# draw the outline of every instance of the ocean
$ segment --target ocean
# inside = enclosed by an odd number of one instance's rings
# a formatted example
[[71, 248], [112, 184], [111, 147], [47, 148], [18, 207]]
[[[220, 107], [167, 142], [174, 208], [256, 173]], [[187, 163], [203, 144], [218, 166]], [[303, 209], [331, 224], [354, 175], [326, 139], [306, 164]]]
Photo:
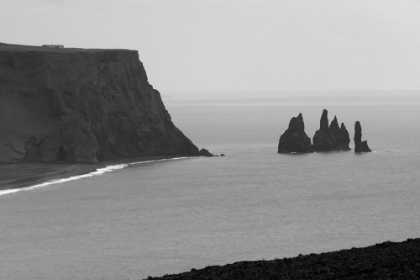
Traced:
[[[208, 92], [204, 93], [162, 92], [163, 100], [175, 124], [198, 146], [225, 157], [201, 158], [184, 158], [116, 164], [102, 167], [85, 175], [74, 175], [46, 182], [41, 178], [29, 188], [8, 190], [5, 182], [0, 193], [0, 279], [140, 279], [240, 261], [281, 258], [371, 245], [389, 240], [399, 241], [420, 236], [420, 129], [420, 92], [349, 92]], [[374, 152], [358, 155], [352, 151], [306, 154], [276, 154], [279, 137], [287, 128], [290, 119], [302, 112], [307, 135], [312, 138], [318, 127], [323, 108], [328, 110], [330, 122], [336, 114], [339, 123], [344, 122], [353, 139], [355, 121], [361, 121], [363, 138]], [[30, 168], [30, 174], [42, 172], [38, 168], [23, 166], [0, 166], [0, 172], [14, 175], [12, 170]], [[18, 178], [13, 187], [26, 178]], [[79, 169], [78, 165], [67, 168]]]

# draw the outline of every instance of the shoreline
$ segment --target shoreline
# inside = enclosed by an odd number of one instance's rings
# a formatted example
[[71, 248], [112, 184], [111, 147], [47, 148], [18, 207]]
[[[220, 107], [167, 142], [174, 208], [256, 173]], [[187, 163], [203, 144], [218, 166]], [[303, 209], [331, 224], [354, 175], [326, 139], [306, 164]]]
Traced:
[[69, 163], [61, 162], [44, 163], [24, 161], [8, 162], [0, 162], [0, 191], [2, 191], [28, 188], [35, 185], [49, 182], [55, 180], [65, 179], [71, 177], [85, 175], [106, 167], [121, 164], [132, 164], [153, 161], [172, 159], [185, 156], [152, 156], [148, 157], [142, 157], [122, 159], [102, 162], [95, 164]]

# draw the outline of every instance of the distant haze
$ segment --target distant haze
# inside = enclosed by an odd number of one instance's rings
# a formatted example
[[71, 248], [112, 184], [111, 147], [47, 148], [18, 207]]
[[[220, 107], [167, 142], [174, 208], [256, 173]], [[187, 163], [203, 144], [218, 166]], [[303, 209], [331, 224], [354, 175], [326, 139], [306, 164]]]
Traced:
[[214, 90], [420, 90], [420, 0], [263, 0], [256, 1], [240, 0], [122, 0], [0, 0], [0, 42], [18, 44], [38, 45], [45, 44], [63, 44], [67, 47], [98, 48], [125, 48], [138, 50], [152, 84], [159, 90]]

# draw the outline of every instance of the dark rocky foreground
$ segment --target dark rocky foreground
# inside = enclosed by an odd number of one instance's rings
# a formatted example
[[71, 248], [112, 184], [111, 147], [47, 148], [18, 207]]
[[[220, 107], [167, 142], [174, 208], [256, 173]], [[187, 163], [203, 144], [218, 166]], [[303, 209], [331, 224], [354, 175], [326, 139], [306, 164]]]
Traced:
[[66, 162], [93, 163], [128, 158], [158, 156], [199, 156], [199, 150], [173, 123], [169, 114], [165, 108], [159, 92], [149, 84], [145, 69], [139, 59], [137, 51], [124, 50], [73, 49], [68, 48], [60, 49], [4, 44], [0, 43], [0, 162]]
[[326, 253], [305, 255], [292, 258], [279, 259], [268, 261], [249, 261], [239, 262], [222, 266], [213, 266], [197, 270], [193, 269], [189, 272], [173, 275], [166, 275], [162, 277], [149, 277], [148, 279], [180, 280], [219, 279], [241, 280], [278, 279], [420, 279], [420, 239], [409, 239], [406, 241], [397, 243], [395, 242], [386, 242], [363, 248], [356, 248]]

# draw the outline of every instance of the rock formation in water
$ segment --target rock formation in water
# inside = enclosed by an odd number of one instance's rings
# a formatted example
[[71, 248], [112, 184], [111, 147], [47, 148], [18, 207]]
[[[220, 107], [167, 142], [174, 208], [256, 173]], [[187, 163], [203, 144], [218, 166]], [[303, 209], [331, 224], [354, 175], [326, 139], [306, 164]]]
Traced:
[[211, 157], [215, 156], [206, 149], [202, 148], [199, 152], [199, 155], [201, 156], [210, 157]]
[[194, 156], [199, 154], [198, 148], [172, 123], [171, 118], [164, 106], [159, 92], [150, 85], [143, 65], [139, 60], [137, 51], [123, 50], [61, 49], [0, 44], [0, 161], [31, 160], [46, 162], [62, 161], [75, 162], [95, 162], [126, 158], [149, 156], [176, 156], [183, 155]]
[[354, 137], [355, 147], [355, 153], [371, 152], [371, 150], [368, 145], [367, 142], [368, 141], [363, 141], [361, 140], [362, 136], [362, 130], [361, 125], [359, 121], [356, 121], [355, 126], [355, 133]]
[[339, 142], [340, 144], [340, 149], [343, 150], [351, 150], [349, 146], [350, 142], [350, 137], [348, 132], [344, 124], [345, 123], [341, 123], [340, 130], [340, 135], [341, 137]]
[[278, 149], [278, 153], [294, 153], [292, 152], [301, 153], [312, 153], [313, 151], [310, 138], [307, 135], [304, 130], [305, 129], [302, 114], [299, 114], [298, 117], [293, 117], [290, 121], [288, 129], [282, 134], [279, 140]]
[[339, 127], [336, 115], [329, 126], [328, 114], [328, 110], [324, 109], [320, 120], [320, 129], [316, 131], [316, 132], [313, 138], [313, 149], [320, 152], [329, 151], [350, 150], [349, 145], [350, 141], [349, 134], [343, 122], [341, 125], [341, 127]]

